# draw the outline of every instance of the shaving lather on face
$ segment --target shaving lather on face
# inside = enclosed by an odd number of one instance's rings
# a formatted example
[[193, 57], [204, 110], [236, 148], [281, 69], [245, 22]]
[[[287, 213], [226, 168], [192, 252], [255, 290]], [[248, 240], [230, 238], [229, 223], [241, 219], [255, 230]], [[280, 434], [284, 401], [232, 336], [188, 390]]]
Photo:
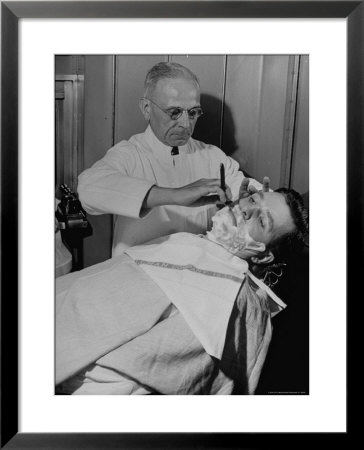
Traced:
[[213, 226], [211, 230], [206, 233], [206, 238], [222, 246], [231, 253], [243, 259], [247, 259], [265, 250], [265, 244], [255, 241], [250, 235], [244, 224], [243, 215], [238, 204], [234, 206], [227, 206], [221, 210], [212, 218]]
[[[245, 225], [245, 221], [239, 204], [235, 204], [231, 201], [227, 200], [225, 203], [225, 207], [216, 213], [212, 219], [213, 225], [211, 230], [206, 233], [206, 237], [210, 240], [222, 246], [233, 254], [243, 259], [246, 259], [258, 253], [265, 251], [265, 244], [254, 240], [250, 235]], [[239, 194], [239, 199], [248, 197], [257, 191], [253, 186], [249, 185], [249, 178], [245, 178], [242, 183]], [[220, 164], [220, 175], [221, 187], [225, 192], [227, 188], [225, 181], [225, 174], [224, 165]], [[264, 176], [263, 183], [263, 192], [269, 192], [270, 179]]]

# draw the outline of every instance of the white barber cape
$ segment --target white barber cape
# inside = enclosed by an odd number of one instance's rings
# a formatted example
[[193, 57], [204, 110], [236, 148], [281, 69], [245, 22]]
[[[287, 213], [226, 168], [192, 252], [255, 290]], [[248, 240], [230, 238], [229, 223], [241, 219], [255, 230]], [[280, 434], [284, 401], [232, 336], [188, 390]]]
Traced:
[[[203, 178], [220, 178], [220, 164], [224, 163], [226, 174], [226, 183], [231, 188], [233, 199], [237, 198], [244, 175], [240, 172], [238, 163], [215, 146], [190, 138], [186, 145], [180, 146], [178, 155], [171, 156], [171, 147], [159, 142], [149, 125], [145, 132], [131, 137], [128, 141], [121, 141], [109, 150], [104, 157], [79, 176], [78, 191], [81, 202], [88, 213], [94, 214], [114, 213], [113, 256], [121, 254], [126, 248], [146, 242], [158, 237], [178, 232], [189, 232], [195, 234], [204, 234], [211, 226], [211, 218], [216, 212], [216, 206], [187, 207], [171, 205], [156, 207], [148, 211], [141, 208], [146, 195], [153, 185], [171, 188], [181, 187]], [[261, 189], [260, 184], [252, 179], [252, 184]]]
[[[125, 251], [165, 293], [169, 299], [179, 310], [195, 335], [199, 340], [208, 354], [221, 360], [229, 320], [235, 300], [248, 270], [247, 262], [233, 255], [225, 249], [202, 236], [198, 236], [187, 233], [178, 233], [173, 235], [157, 239], [151, 244], [130, 248]], [[254, 277], [255, 282], [266, 291], [277, 306], [276, 312], [285, 306], [268, 287]]]

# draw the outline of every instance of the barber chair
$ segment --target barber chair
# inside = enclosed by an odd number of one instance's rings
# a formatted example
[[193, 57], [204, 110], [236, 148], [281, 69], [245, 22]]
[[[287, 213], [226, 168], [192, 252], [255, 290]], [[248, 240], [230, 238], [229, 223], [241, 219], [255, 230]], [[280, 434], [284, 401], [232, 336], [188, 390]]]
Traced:
[[309, 395], [309, 246], [305, 245], [285, 259], [285, 265], [280, 273], [275, 269], [272, 270], [282, 275], [271, 278], [277, 282], [270, 287], [288, 306], [272, 320], [273, 330], [273, 336], [257, 389], [256, 394], [267, 395], [281, 394], [292, 395]]
[[56, 214], [57, 224], [60, 231], [62, 241], [71, 253], [72, 257], [72, 264], [71, 271], [81, 270], [83, 267], [83, 239], [91, 235], [92, 235], [92, 227], [87, 219], [87, 215], [82, 206], [78, 198], [77, 194], [72, 191], [67, 185], [61, 185], [60, 189], [63, 195], [57, 206]]

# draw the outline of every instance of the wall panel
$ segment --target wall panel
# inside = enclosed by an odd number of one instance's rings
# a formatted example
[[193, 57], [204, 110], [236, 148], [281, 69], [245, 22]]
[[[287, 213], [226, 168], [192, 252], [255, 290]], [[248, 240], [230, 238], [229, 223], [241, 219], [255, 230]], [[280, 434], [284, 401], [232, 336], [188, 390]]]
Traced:
[[[113, 56], [92, 56], [90, 55], [85, 57], [85, 108], [84, 144], [84, 168], [89, 168], [92, 164], [103, 156], [113, 143]], [[89, 220], [93, 228], [93, 235], [84, 239], [84, 261], [85, 267], [89, 266], [110, 258], [111, 254], [112, 230], [112, 215], [99, 215], [101, 216], [88, 215]]]
[[281, 171], [281, 165], [283, 154], [283, 150], [286, 144], [284, 139], [289, 137], [284, 132], [286, 127], [293, 128], [293, 124], [285, 123], [291, 117], [286, 115], [287, 103], [291, 100], [286, 96], [290, 90], [288, 85], [293, 81], [289, 77], [289, 56], [272, 56], [266, 55], [264, 59], [262, 82], [262, 92], [260, 110], [259, 130], [257, 137], [257, 145], [254, 172], [257, 178], [261, 180], [267, 174], [271, 179], [273, 189], [280, 187]]
[[284, 130], [287, 124], [285, 123], [288, 85], [291, 81], [289, 70], [289, 56], [251, 55], [229, 55], [227, 59], [226, 77], [225, 110], [223, 128], [223, 143], [229, 140], [234, 142], [235, 148], [232, 155], [240, 164], [241, 168], [251, 176], [260, 180], [266, 175], [270, 176], [273, 188], [279, 187], [281, 167], [282, 150], [284, 142]]
[[309, 91], [309, 56], [306, 55], [301, 57], [299, 76], [297, 106], [295, 135], [292, 160], [291, 183], [291, 187], [295, 189], [303, 195], [308, 207], [309, 175]]
[[148, 71], [152, 66], [160, 61], [166, 61], [168, 57], [161, 55], [118, 55], [116, 58], [116, 85], [115, 108], [115, 143], [125, 139], [129, 139], [132, 135], [143, 132], [147, 125], [143, 116], [139, 108], [139, 100], [143, 95], [145, 77]]
[[222, 142], [224, 147], [226, 141], [233, 142], [233, 149], [232, 156], [239, 162], [242, 169], [253, 174], [255, 167], [255, 154], [257, 146], [258, 121], [260, 108], [263, 64], [263, 56], [234, 56], [229, 55], [227, 59], [226, 76], [225, 107]]
[[171, 55], [170, 60], [181, 64], [187, 67], [194, 72], [199, 79], [201, 90], [201, 103], [204, 114], [197, 122], [193, 136], [196, 139], [221, 147], [221, 131], [222, 105], [224, 86], [225, 55]]

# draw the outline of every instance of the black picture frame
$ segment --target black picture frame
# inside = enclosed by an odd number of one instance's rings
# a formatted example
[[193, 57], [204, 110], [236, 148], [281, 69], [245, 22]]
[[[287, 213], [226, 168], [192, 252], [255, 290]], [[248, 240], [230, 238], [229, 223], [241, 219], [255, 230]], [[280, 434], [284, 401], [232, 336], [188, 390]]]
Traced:
[[[313, 434], [281, 433], [46, 433], [18, 433], [18, 207], [18, 23], [21, 18], [229, 18], [347, 18], [348, 53], [347, 64], [348, 79], [347, 150], [347, 244], [348, 248], [347, 269], [347, 299], [354, 296], [355, 282], [363, 272], [363, 258], [355, 258], [354, 254], [363, 254], [363, 184], [361, 177], [363, 172], [364, 74], [364, 1], [251, 1], [198, 1], [194, 2], [174, 1], [118, 1], [66, 2], [28, 1], [24, 2], [10, 1], [1, 1], [1, 302], [1, 448], [13, 449], [48, 448], [57, 449], [76, 448], [80, 449], [113, 448], [204, 448], [258, 448], [279, 438], [283, 447], [295, 448], [297, 443], [307, 445]], [[327, 434], [315, 433], [315, 444], [327, 443]], [[348, 432], [335, 434], [335, 443], [348, 439], [350, 428], [348, 424]], [[333, 180], [335, 188], [340, 188], [340, 180]]]

